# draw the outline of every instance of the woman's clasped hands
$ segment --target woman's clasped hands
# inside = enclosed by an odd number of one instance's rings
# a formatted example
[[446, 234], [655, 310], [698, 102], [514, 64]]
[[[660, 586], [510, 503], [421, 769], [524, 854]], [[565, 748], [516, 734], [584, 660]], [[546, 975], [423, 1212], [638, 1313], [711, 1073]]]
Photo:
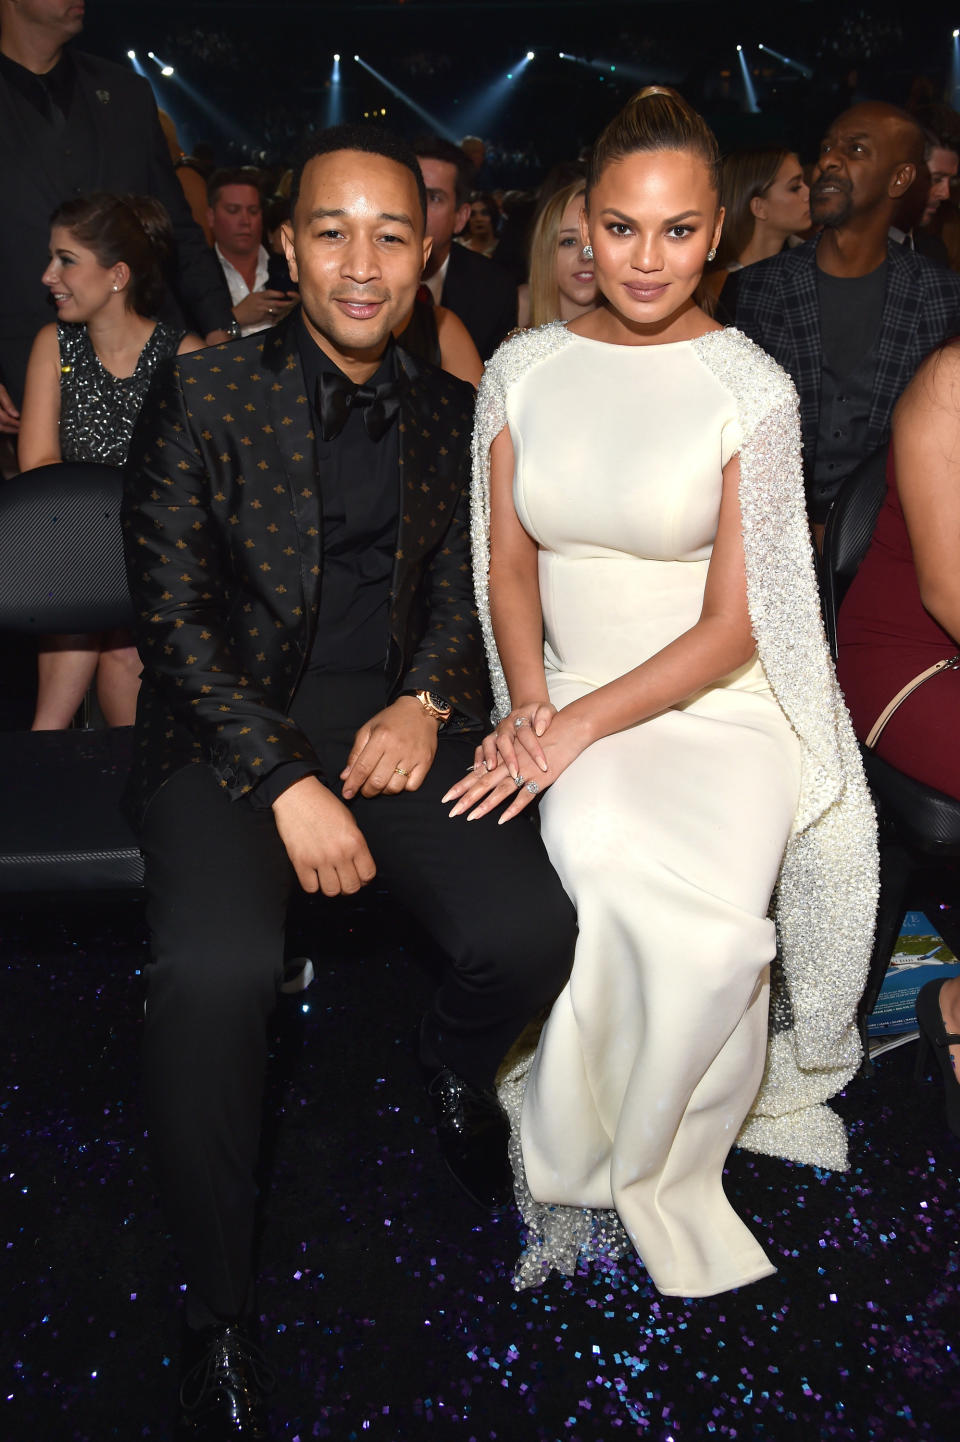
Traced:
[[580, 720], [546, 702], [532, 702], [513, 709], [477, 747], [473, 766], [464, 778], [449, 789], [442, 799], [442, 803], [455, 802], [449, 814], [452, 818], [466, 813], [466, 820], [477, 820], [508, 800], [509, 804], [498, 820], [502, 824], [517, 815], [562, 774], [591, 740]]

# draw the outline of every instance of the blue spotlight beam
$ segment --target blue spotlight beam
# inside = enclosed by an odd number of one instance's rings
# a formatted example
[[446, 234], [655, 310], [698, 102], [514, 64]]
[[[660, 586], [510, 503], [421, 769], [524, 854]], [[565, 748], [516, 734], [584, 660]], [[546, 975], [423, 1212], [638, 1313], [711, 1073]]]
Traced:
[[783, 64], [796, 70], [800, 73], [807, 79], [811, 79], [813, 75], [812, 69], [793, 59], [782, 54], [773, 48], [763, 44], [758, 44], [758, 49], [774, 57]]
[[354, 61], [370, 74], [392, 95], [415, 114], [434, 132], [456, 143], [457, 138], [450, 128], [419, 105], [372, 66], [358, 55], [354, 55]]
[[341, 124], [343, 120], [343, 106], [341, 82], [341, 57], [339, 53], [334, 53], [327, 107], [326, 124], [330, 126]]
[[952, 33], [952, 43], [950, 89], [949, 103], [954, 108], [960, 107], [960, 30], [954, 29]]
[[741, 45], [737, 44], [737, 52], [743, 81], [745, 96], [745, 107], [749, 113], [759, 113], [759, 108], [749, 68]]
[[254, 137], [232, 116], [227, 114], [207, 99], [205, 95], [185, 79], [181, 72], [177, 72], [173, 78], [173, 84], [181, 87], [196, 107], [204, 113], [223, 134], [240, 142], [252, 152], [255, 147]]

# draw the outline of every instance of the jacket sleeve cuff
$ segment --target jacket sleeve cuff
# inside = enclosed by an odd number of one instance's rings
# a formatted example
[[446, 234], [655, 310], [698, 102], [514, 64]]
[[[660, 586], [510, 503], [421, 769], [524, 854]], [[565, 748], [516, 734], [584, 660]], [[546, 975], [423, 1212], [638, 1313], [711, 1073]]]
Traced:
[[304, 762], [292, 761], [282, 763], [267, 775], [249, 794], [250, 804], [257, 809], [268, 809], [280, 795], [305, 776], [318, 774], [316, 768]]

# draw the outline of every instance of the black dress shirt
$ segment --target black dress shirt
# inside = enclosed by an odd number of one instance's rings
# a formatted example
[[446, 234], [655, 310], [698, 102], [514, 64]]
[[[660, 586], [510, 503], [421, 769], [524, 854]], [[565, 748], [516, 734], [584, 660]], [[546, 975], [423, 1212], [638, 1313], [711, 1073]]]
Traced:
[[812, 520], [821, 524], [843, 481], [869, 453], [868, 430], [877, 363], [888, 268], [886, 262], [866, 276], [853, 278], [835, 277], [821, 271], [817, 272], [822, 348], [822, 364], [818, 436], [812, 480], [809, 476], [808, 508]]
[[[302, 321], [299, 330], [299, 350], [316, 439], [317, 468], [322, 524], [322, 571], [318, 620], [309, 663], [310, 671], [359, 671], [385, 666], [388, 646], [390, 589], [399, 525], [399, 433], [395, 421], [377, 442], [369, 436], [361, 410], [351, 410], [342, 431], [333, 442], [323, 442], [316, 406], [316, 391], [321, 372], [343, 373], [313, 340]], [[377, 371], [366, 384], [373, 387], [398, 378], [392, 340]]]
[[64, 52], [54, 67], [46, 74], [36, 74], [7, 57], [0, 55], [0, 74], [10, 82], [12, 96], [23, 127], [31, 133], [39, 150], [41, 163], [46, 174], [56, 178], [58, 192], [64, 201], [89, 189], [89, 155], [96, 145], [95, 127], [87, 102], [78, 91], [75, 66], [71, 53]]
[[[390, 593], [399, 524], [399, 432], [395, 421], [376, 442], [368, 435], [362, 411], [352, 409], [339, 436], [327, 443], [323, 440], [315, 401], [320, 373], [343, 373], [312, 338], [300, 320], [298, 345], [306, 392], [310, 401], [316, 449], [319, 508], [322, 531], [322, 568], [317, 625], [308, 662], [291, 707], [291, 716], [309, 739], [329, 720], [328, 693], [342, 696], [345, 688], [376, 700], [370, 714], [387, 702], [385, 668], [388, 650]], [[266, 807], [290, 786], [315, 770], [304, 764], [289, 761], [274, 769], [250, 795], [254, 805]], [[391, 340], [375, 374], [366, 383], [372, 387], [401, 377]], [[356, 675], [356, 688], [349, 687], [349, 675]]]

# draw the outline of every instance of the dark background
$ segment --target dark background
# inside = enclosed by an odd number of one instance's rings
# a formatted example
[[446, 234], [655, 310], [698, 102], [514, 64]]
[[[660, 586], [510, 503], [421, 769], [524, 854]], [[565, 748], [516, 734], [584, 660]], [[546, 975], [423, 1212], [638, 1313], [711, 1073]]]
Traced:
[[[280, 160], [289, 155], [305, 128], [386, 110], [385, 124], [410, 136], [431, 126], [351, 58], [356, 52], [456, 138], [475, 130], [523, 167], [540, 169], [577, 154], [635, 89], [653, 81], [674, 84], [712, 120], [725, 150], [754, 141], [786, 140], [810, 160], [826, 122], [854, 98], [880, 98], [898, 103], [949, 97], [953, 25], [960, 21], [942, 6], [810, 1], [785, 5], [667, 0], [655, 3], [566, 0], [391, 0], [387, 3], [319, 3], [303, 0], [89, 0], [83, 47], [127, 64], [126, 50], [135, 48], [163, 106], [174, 116], [185, 149], [209, 139], [222, 159]], [[761, 113], [747, 113], [736, 44], [743, 45]], [[810, 79], [757, 49], [762, 42], [810, 68]], [[333, 52], [341, 52], [340, 114], [331, 113]], [[165, 81], [145, 53], [150, 49], [177, 70]], [[560, 60], [560, 50], [592, 64]], [[536, 59], [518, 69], [528, 48]]]

